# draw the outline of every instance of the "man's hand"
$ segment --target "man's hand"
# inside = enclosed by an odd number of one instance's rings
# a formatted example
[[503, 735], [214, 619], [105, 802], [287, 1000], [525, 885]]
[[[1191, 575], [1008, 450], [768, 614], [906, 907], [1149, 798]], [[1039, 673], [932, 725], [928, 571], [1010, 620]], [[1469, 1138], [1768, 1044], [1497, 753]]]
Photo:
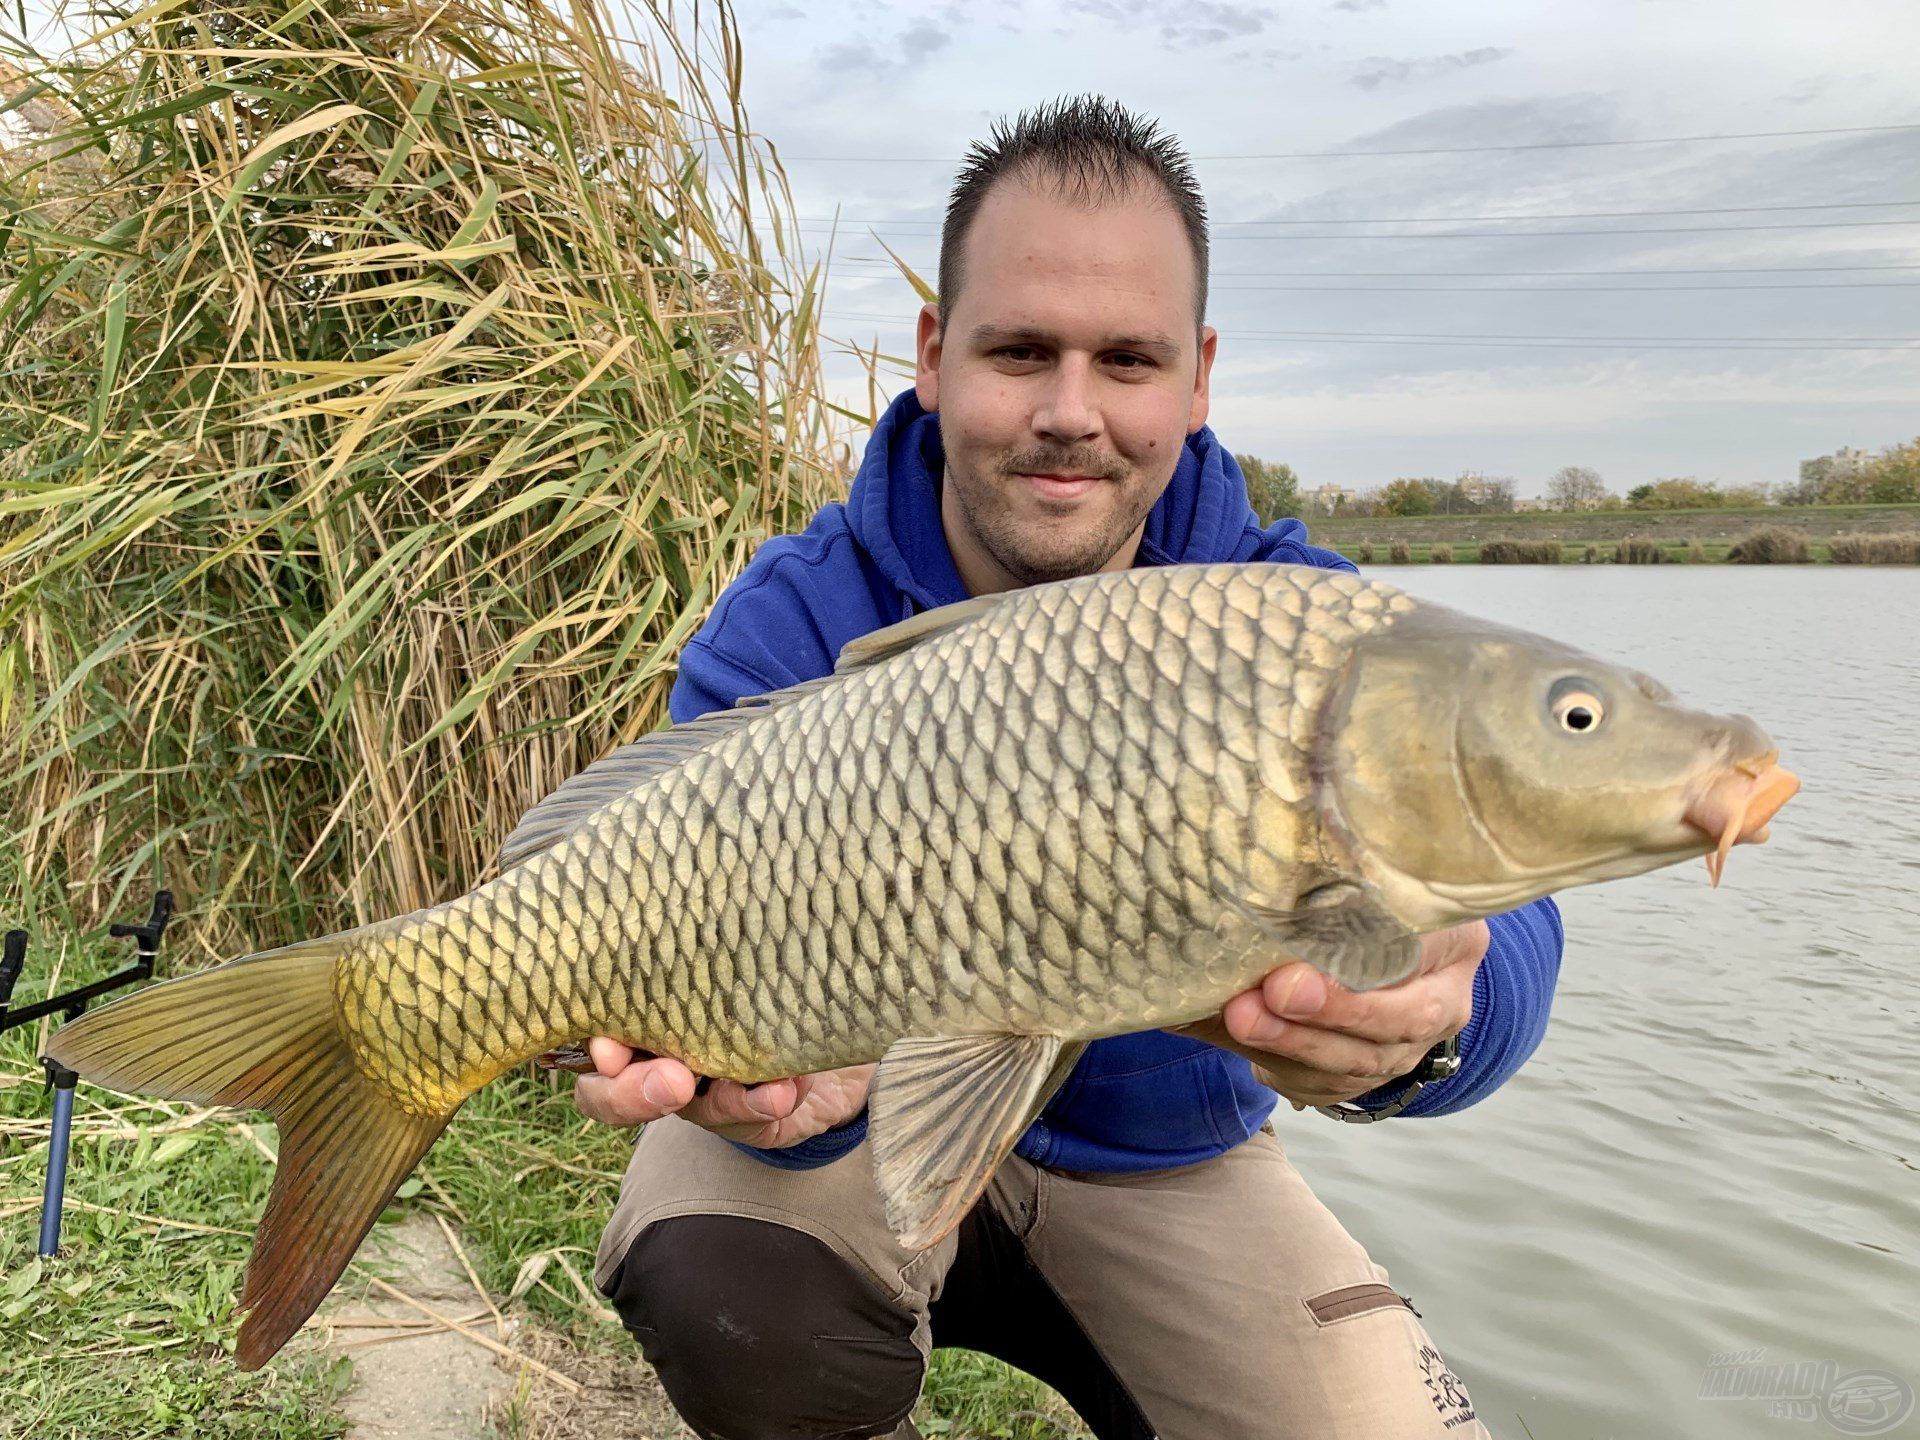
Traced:
[[1358, 993], [1330, 980], [1301, 961], [1275, 968], [1259, 986], [1230, 998], [1219, 1015], [1177, 1029], [1253, 1059], [1263, 1081], [1299, 1108], [1346, 1102], [1411, 1071], [1434, 1044], [1461, 1031], [1471, 1017], [1474, 976], [1491, 943], [1487, 923], [1481, 920], [1422, 935], [1419, 968], [1408, 979], [1380, 989]]
[[587, 1041], [596, 1073], [579, 1075], [574, 1094], [577, 1108], [590, 1119], [617, 1126], [633, 1126], [675, 1113], [726, 1138], [761, 1148], [782, 1148], [800, 1143], [854, 1117], [865, 1103], [875, 1065], [868, 1064], [749, 1086], [727, 1080], [713, 1080], [704, 1094], [695, 1095], [696, 1077], [682, 1062], [665, 1058], [636, 1058], [632, 1048], [605, 1036]]

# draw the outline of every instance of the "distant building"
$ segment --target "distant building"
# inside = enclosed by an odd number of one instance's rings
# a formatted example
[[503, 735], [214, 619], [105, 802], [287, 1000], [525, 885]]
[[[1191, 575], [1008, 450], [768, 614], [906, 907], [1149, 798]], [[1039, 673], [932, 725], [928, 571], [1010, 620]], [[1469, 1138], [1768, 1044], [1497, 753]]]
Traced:
[[1462, 475], [1457, 482], [1459, 494], [1464, 501], [1474, 505], [1484, 505], [1498, 494], [1498, 482], [1479, 475]]
[[1544, 500], [1536, 498], [1516, 498], [1513, 503], [1514, 512], [1527, 512], [1543, 510], [1549, 508]]
[[1800, 484], [1790, 497], [1799, 503], [1811, 503], [1820, 498], [1832, 499], [1853, 488], [1847, 482], [1858, 482], [1869, 473], [1877, 457], [1869, 452], [1853, 447], [1843, 447], [1834, 453], [1801, 462], [1799, 469]]
[[1352, 503], [1357, 496], [1354, 490], [1334, 484], [1324, 484], [1314, 489], [1303, 492], [1301, 496], [1305, 509], [1312, 513], [1332, 515], [1344, 506]]
[[1801, 462], [1800, 472], [1803, 480], [1817, 483], [1835, 479], [1853, 478], [1865, 473], [1876, 458], [1871, 453], [1854, 447], [1843, 447], [1832, 454]]

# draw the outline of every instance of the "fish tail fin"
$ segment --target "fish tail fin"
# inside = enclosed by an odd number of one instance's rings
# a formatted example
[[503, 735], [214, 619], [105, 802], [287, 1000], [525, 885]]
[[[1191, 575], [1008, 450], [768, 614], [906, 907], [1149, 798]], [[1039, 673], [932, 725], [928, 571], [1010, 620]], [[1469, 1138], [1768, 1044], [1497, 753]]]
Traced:
[[392, 1093], [357, 1067], [340, 1023], [332, 985], [336, 968], [355, 930], [264, 952], [159, 984], [85, 1015], [54, 1034], [48, 1056], [94, 1083], [113, 1089], [196, 1102], [267, 1110], [277, 1122], [280, 1138], [277, 1170], [246, 1274], [236, 1360], [241, 1370], [255, 1370], [282, 1347], [319, 1305], [398, 1186], [445, 1127], [459, 1101], [439, 1115], [406, 1114]]

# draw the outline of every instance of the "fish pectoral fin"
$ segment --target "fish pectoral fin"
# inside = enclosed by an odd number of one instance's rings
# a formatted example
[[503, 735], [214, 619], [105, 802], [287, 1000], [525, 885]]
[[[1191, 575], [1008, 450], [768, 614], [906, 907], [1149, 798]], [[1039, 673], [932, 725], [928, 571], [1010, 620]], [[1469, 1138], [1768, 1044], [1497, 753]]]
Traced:
[[905, 1247], [918, 1250], [930, 1248], [959, 1224], [1028, 1125], [1070, 1070], [1064, 1051], [1077, 1060], [1081, 1045], [1066, 1046], [1057, 1036], [999, 1034], [902, 1038], [887, 1049], [876, 1075], [869, 1107], [869, 1133], [878, 1184], [889, 1227]]
[[1301, 897], [1295, 907], [1285, 911], [1234, 896], [1224, 897], [1290, 957], [1304, 961], [1330, 978], [1354, 990], [1372, 989], [1400, 981], [1415, 971], [1419, 960], [1419, 937], [1388, 911], [1371, 887], [1344, 880], [1325, 884]]

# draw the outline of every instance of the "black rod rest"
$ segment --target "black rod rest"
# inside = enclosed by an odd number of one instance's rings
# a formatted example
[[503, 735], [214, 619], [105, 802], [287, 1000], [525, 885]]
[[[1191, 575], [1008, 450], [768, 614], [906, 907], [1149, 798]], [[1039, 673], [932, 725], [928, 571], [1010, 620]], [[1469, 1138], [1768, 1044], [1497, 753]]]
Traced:
[[[147, 920], [138, 924], [112, 923], [108, 934], [113, 938], [133, 938], [137, 944], [134, 963], [115, 974], [16, 1010], [10, 1008], [11, 995], [24, 967], [29, 934], [24, 928], [6, 931], [0, 954], [0, 1034], [58, 1012], [67, 1023], [81, 1016], [90, 1000], [152, 977], [163, 933], [171, 917], [173, 905], [171, 892], [163, 889], [155, 894]], [[78, 1074], [42, 1055], [47, 1085], [55, 1097], [38, 1253], [43, 1258], [52, 1258], [58, 1250], [69, 1152], [73, 1100]]]

